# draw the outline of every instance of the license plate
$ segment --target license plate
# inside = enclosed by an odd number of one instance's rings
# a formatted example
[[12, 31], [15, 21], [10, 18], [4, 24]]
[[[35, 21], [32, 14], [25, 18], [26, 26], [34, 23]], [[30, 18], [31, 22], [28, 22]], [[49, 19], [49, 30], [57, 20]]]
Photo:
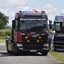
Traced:
[[33, 35], [32, 37], [37, 37], [37, 35]]
[[30, 50], [30, 52], [37, 52], [37, 50]]
[[40, 35], [32, 35], [32, 37], [38, 37]]

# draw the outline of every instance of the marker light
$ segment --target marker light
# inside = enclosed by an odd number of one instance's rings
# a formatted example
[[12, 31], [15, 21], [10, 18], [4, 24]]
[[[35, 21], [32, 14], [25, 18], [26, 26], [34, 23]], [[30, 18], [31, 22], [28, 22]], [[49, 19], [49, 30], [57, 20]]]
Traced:
[[31, 10], [27, 11], [29, 10], [22, 11], [18, 11], [21, 13], [25, 13], [36, 12], [40, 12], [38, 10], [34, 9]]
[[27, 39], [29, 37], [26, 36], [25, 38]]
[[35, 9], [33, 9], [32, 12], [37, 12], [37, 10]]

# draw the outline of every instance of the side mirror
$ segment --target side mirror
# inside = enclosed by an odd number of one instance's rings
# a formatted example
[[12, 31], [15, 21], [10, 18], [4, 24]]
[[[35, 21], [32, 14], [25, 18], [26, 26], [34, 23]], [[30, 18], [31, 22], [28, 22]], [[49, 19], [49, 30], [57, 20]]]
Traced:
[[53, 21], [49, 20], [49, 28], [52, 29], [52, 22]]
[[12, 20], [12, 28], [15, 29], [15, 20]]

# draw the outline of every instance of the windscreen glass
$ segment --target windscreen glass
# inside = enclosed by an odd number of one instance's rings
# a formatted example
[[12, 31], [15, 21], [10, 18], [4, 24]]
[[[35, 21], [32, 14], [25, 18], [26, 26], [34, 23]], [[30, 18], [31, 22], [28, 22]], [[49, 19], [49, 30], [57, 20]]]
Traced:
[[[45, 20], [41, 19], [20, 19], [20, 30], [31, 30], [29, 29], [33, 30], [31, 29], [36, 30], [36, 27], [38, 31], [39, 30], [42, 29], [41, 30], [45, 28], [46, 30], [46, 25]], [[39, 29], [39, 28], [40, 28], [41, 29]]]

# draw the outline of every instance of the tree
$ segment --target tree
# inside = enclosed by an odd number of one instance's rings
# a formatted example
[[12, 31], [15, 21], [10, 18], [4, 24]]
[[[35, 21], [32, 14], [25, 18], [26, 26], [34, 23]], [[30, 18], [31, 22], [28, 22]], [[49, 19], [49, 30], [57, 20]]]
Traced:
[[1, 12], [0, 13], [0, 29], [6, 28], [4, 27], [7, 25], [8, 21], [8, 17], [6, 16]]

